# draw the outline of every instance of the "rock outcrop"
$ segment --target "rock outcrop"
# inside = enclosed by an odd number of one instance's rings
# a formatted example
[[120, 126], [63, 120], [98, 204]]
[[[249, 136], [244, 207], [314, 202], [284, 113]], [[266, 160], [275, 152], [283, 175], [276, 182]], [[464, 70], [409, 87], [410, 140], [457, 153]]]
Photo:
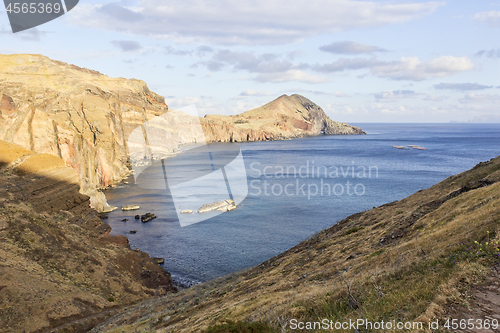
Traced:
[[233, 116], [207, 115], [201, 122], [208, 142], [234, 142], [279, 140], [324, 134], [331, 135], [352, 135], [367, 134], [357, 127], [331, 120], [320, 107], [308, 99], [298, 94], [290, 95], [284, 95], [261, 107]]
[[202, 213], [209, 212], [214, 210], [225, 211], [230, 211], [236, 209], [236, 206], [234, 201], [230, 199], [226, 199], [226, 200], [218, 202], [210, 203], [204, 205], [197, 210], [198, 213]]
[[53, 155], [61, 158], [65, 164], [76, 170], [78, 174], [82, 193], [90, 195], [94, 207], [102, 211], [108, 209], [104, 195], [96, 191], [119, 181], [129, 174], [127, 147], [125, 143], [130, 132], [148, 120], [166, 112], [168, 108], [162, 97], [150, 91], [143, 81], [108, 77], [98, 72], [56, 61], [40, 55], [1, 55], [0, 60], [1, 71], [0, 76], [0, 139], [10, 142], [35, 152]]
[[40, 154], [49, 154], [60, 158], [77, 172], [82, 193], [90, 196], [91, 206], [102, 212], [115, 209], [107, 204], [105, 196], [100, 190], [118, 182], [130, 174], [131, 170], [130, 160], [166, 157], [176, 152], [181, 144], [208, 142], [235, 142], [288, 139], [321, 134], [365, 134], [361, 129], [333, 121], [327, 117], [321, 108], [300, 95], [283, 96], [261, 107], [236, 116], [207, 116], [201, 119], [182, 112], [168, 110], [164, 98], [149, 90], [145, 82], [133, 79], [111, 78], [95, 71], [53, 60], [40, 55], [0, 55], [0, 140], [4, 140]]
[[0, 303], [0, 327], [2, 332], [25, 332], [44, 331], [83, 317], [88, 317], [156, 295], [161, 295], [174, 290], [170, 274], [157, 265], [146, 253], [131, 250], [125, 237], [110, 235], [110, 226], [102, 222], [96, 211], [89, 207], [89, 197], [79, 193], [79, 178], [74, 169], [67, 168], [61, 158], [47, 154], [38, 154], [6, 142], [0, 141]]

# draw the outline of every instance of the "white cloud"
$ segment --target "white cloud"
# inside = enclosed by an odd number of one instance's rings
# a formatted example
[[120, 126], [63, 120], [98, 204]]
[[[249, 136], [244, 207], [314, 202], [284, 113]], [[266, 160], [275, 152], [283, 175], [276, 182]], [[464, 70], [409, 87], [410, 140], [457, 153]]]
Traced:
[[484, 55], [489, 58], [500, 58], [500, 48], [498, 49], [493, 49], [495, 48], [487, 50], [482, 50], [478, 51], [475, 55], [479, 57], [483, 56]]
[[216, 51], [209, 60], [197, 62], [198, 64], [206, 66], [211, 71], [221, 71], [228, 68], [234, 71], [245, 71], [258, 74], [251, 79], [260, 82], [271, 82], [276, 83], [296, 81], [306, 83], [319, 83], [328, 82], [327, 78], [311, 74], [303, 71], [310, 66], [306, 64], [300, 64], [296, 65], [287, 59], [284, 59], [279, 55], [271, 53], [265, 53], [260, 55], [256, 55], [251, 52], [232, 51], [225, 49]]
[[166, 96], [165, 101], [171, 110], [176, 110], [186, 106], [195, 105], [197, 112], [200, 117], [203, 117], [208, 114], [232, 114], [228, 111], [233, 109], [228, 105], [219, 103], [215, 100], [214, 96], [206, 95], [202, 95], [197, 97], [191, 96], [184, 96], [180, 97], [172, 96]]
[[440, 78], [460, 72], [474, 69], [474, 65], [468, 57], [442, 56], [422, 63], [417, 57], [403, 57], [398, 61], [380, 61], [374, 57], [370, 58], [341, 58], [334, 62], [328, 64], [316, 65], [312, 67], [316, 71], [325, 73], [332, 72], [341, 72], [346, 70], [369, 69], [372, 75], [382, 78], [387, 78], [395, 80], [402, 80], [419, 81], [431, 78]]
[[119, 49], [124, 52], [131, 52], [140, 51], [143, 47], [138, 42], [130, 40], [114, 40], [116, 41], [111, 41], [112, 44]]
[[221, 44], [279, 44], [296, 42], [306, 37], [324, 33], [332, 33], [348, 29], [364, 27], [374, 27], [411, 21], [432, 13], [445, 2], [422, 2], [395, 4], [372, 1], [332, 0], [296, 0], [292, 2], [285, 0], [218, 0], [214, 1], [198, 0], [140, 0], [132, 7], [125, 7], [120, 2], [96, 5], [80, 4], [67, 15], [69, 22], [77, 25], [157, 38], [167, 38], [182, 42], [207, 42]]
[[409, 115], [421, 117], [421, 116], [429, 114], [429, 109], [416, 106], [404, 105], [388, 105], [381, 103], [374, 103], [369, 107], [373, 112], [377, 112], [382, 114], [396, 116]]
[[500, 26], [500, 11], [486, 11], [488, 12], [484, 12], [476, 13], [473, 17], [474, 19], [479, 22], [484, 23], [492, 27], [496, 27]]
[[270, 96], [275, 95], [271, 92], [267, 91], [258, 91], [250, 89], [249, 89], [240, 93], [239, 96]]
[[467, 93], [463, 98], [459, 99], [459, 102], [465, 104], [471, 104], [469, 103], [476, 104], [480, 103], [485, 104], [495, 104], [496, 108], [496, 109], [500, 111], [500, 107], [497, 106], [500, 101], [500, 95], [496, 94], [492, 95], [493, 94], [475, 93]]
[[335, 42], [328, 45], [321, 46], [319, 49], [322, 51], [337, 54], [358, 54], [380, 52], [388, 52], [385, 49], [378, 47], [359, 43], [350, 41], [338, 41], [340, 42]]
[[250, 52], [238, 52], [225, 49], [216, 52], [212, 55], [211, 59], [198, 63], [206, 66], [210, 71], [219, 71], [228, 66], [232, 66], [232, 70], [244, 70], [253, 73], [283, 72], [292, 69], [296, 67], [293, 63], [285, 59], [281, 59], [277, 54], [267, 53], [257, 56]]
[[174, 109], [182, 108], [183, 107], [194, 104], [198, 106], [199, 101], [200, 103], [200, 98], [196, 97], [182, 97], [167, 96], [165, 99], [166, 104], [169, 105], [169, 108]]
[[0, 28], [0, 34], [3, 34], [11, 36], [15, 38], [18, 38], [25, 41], [34, 41], [38, 42], [41, 41], [41, 37], [46, 35], [49, 32], [45, 31], [41, 31], [36, 27], [13, 34], [11, 28], [7, 28], [6, 26], [2, 25]]
[[444, 100], [445, 97], [436, 95], [437, 94], [429, 94], [423, 99], [429, 101], [433, 101], [435, 102]]
[[328, 79], [322, 76], [317, 76], [313, 75], [301, 70], [297, 69], [291, 69], [286, 71], [281, 72], [269, 73], [262, 73], [256, 76], [255, 80], [259, 82], [270, 82], [277, 83], [295, 81], [299, 82], [316, 84], [319, 83], [324, 83], [329, 81]]
[[468, 57], [442, 56], [423, 63], [416, 57], [402, 57], [400, 61], [394, 61], [374, 66], [371, 68], [371, 72], [378, 77], [394, 79], [395, 80], [406, 80], [419, 81], [431, 78], [438, 78], [447, 76], [464, 71], [468, 71], [474, 69], [474, 65]]
[[459, 91], [480, 90], [489, 89], [494, 87], [492, 86], [488, 86], [475, 83], [440, 83], [440, 84], [433, 85], [435, 89], [439, 89], [443, 90], [445, 89]]
[[[333, 104], [326, 104], [324, 108], [324, 109], [327, 114], [344, 115], [351, 115], [357, 113], [358, 110], [352, 107], [348, 104], [342, 103], [337, 103]], [[340, 120], [336, 119], [334, 119], [338, 121]]]
[[329, 73], [334, 72], [341, 72], [347, 70], [353, 70], [369, 68], [384, 64], [385, 62], [377, 60], [377, 58], [374, 57], [370, 58], [341, 58], [331, 63], [319, 65], [319, 64], [313, 66], [313, 69], [319, 72]]
[[282, 93], [291, 94], [295, 93], [308, 94], [318, 95], [325, 96], [346, 97], [350, 97], [349, 95], [343, 92], [338, 91], [330, 92], [321, 91], [317, 90], [313, 90], [301, 88], [292, 88], [282, 91]]
[[310, 65], [305, 63], [295, 64], [279, 55], [272, 53], [257, 55], [251, 52], [235, 51], [224, 49], [213, 53], [211, 58], [205, 61], [201, 61], [192, 66], [204, 65], [211, 71], [221, 71], [226, 68], [235, 71], [242, 70], [258, 74], [254, 79], [260, 82], [284, 82], [295, 81], [309, 83], [318, 83], [329, 82], [327, 78], [310, 74], [305, 70], [311, 70], [321, 73], [332, 73], [353, 70], [368, 69], [373, 76], [398, 80], [420, 81], [431, 78], [438, 78], [448, 76], [460, 72], [474, 69], [474, 63], [467, 57], [442, 56], [423, 62], [416, 57], [402, 57], [401, 60], [389, 61], [379, 60], [375, 57], [367, 58], [341, 58], [331, 63]]
[[411, 98], [416, 96], [417, 94], [415, 91], [411, 90], [396, 90], [392, 91], [385, 91], [377, 93], [374, 95], [378, 102], [393, 102], [400, 99], [405, 98]]

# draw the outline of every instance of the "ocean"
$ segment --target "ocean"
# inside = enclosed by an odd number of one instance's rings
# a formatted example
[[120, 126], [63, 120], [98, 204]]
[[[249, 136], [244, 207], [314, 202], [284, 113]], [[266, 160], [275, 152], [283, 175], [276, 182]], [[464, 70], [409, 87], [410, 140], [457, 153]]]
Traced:
[[[109, 213], [106, 221], [112, 226], [112, 234], [128, 236], [132, 248], [139, 248], [152, 256], [165, 258], [164, 268], [171, 273], [175, 283], [186, 286], [205, 281], [256, 265], [284, 251], [352, 214], [403, 198], [419, 190], [427, 188], [452, 175], [468, 170], [478, 163], [500, 155], [500, 124], [367, 124], [353, 124], [366, 131], [368, 135], [356, 136], [321, 136], [282, 141], [223, 144], [238, 146], [242, 153], [247, 176], [248, 194], [236, 209], [188, 226], [181, 227], [169, 192], [164, 190], [148, 190], [135, 185], [132, 177], [125, 183], [105, 192], [110, 204], [119, 207], [128, 204], [139, 204], [140, 210], [126, 212], [119, 210]], [[159, 217], [150, 222], [144, 223], [134, 219], [134, 215], [151, 212]], [[411, 148], [407, 145], [415, 145], [426, 149]], [[394, 145], [407, 148], [397, 150]]]

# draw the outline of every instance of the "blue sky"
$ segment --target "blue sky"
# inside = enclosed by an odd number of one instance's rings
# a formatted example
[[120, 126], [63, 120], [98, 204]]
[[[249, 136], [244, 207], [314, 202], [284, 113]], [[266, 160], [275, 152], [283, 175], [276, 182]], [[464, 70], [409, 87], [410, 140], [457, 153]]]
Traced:
[[500, 115], [500, 1], [402, 1], [288, 0], [189, 0], [89, 1], [81, 0], [77, 7], [62, 17], [33, 29], [13, 35], [5, 11], [0, 12], [0, 54], [37, 53], [58, 60], [97, 70], [109, 76], [143, 79], [154, 92], [164, 95], [171, 109], [195, 103], [200, 113], [236, 114], [264, 104], [283, 94], [301, 94], [321, 106], [332, 119], [345, 122], [435, 122], [464, 121], [480, 115]]

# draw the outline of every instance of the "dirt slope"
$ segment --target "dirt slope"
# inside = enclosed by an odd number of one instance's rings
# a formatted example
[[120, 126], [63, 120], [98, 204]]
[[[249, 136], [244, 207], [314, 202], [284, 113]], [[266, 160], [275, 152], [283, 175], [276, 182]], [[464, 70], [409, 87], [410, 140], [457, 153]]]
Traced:
[[[60, 158], [47, 154], [38, 154], [0, 140], [0, 332], [34, 332], [58, 326], [69, 321], [99, 313], [171, 291], [175, 291], [169, 274], [153, 262], [146, 253], [131, 250], [125, 237], [109, 235], [110, 227], [101, 221], [96, 211], [90, 208], [88, 196], [79, 193], [79, 178], [74, 170], [65, 166]], [[86, 330], [85, 324], [80, 331]]]

